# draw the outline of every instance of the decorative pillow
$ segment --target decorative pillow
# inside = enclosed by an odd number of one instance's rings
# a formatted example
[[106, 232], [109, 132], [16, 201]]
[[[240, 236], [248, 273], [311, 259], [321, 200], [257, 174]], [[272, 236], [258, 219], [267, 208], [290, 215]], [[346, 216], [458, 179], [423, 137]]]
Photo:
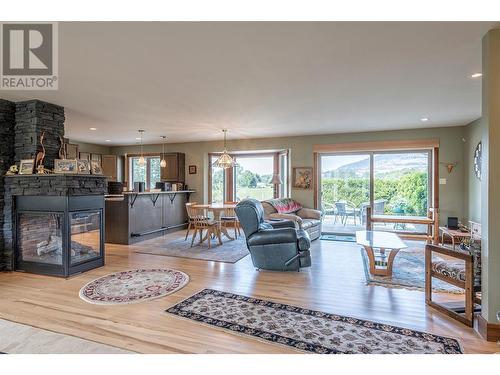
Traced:
[[301, 204], [290, 198], [284, 198], [280, 199], [276, 199], [268, 200], [267, 202], [273, 206], [275, 208], [278, 213], [282, 214], [293, 213], [303, 208]]

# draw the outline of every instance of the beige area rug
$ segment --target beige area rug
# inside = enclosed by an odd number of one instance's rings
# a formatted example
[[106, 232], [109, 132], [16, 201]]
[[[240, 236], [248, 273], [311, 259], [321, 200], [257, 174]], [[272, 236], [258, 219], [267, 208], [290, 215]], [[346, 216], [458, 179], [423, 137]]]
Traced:
[[191, 236], [185, 241], [185, 231], [170, 234], [166, 236], [145, 241], [133, 246], [133, 251], [139, 253], [165, 256], [185, 258], [219, 262], [228, 263], [235, 263], [245, 257], [249, 254], [244, 236], [240, 236], [238, 239], [230, 240], [223, 236], [223, 244], [218, 246], [217, 241], [213, 240], [210, 250], [206, 242], [201, 245], [195, 245], [191, 248]]
[[88, 303], [106, 305], [131, 304], [163, 297], [179, 290], [185, 286], [189, 281], [189, 276], [183, 272], [173, 269], [133, 269], [109, 274], [94, 280], [82, 287], [79, 294], [80, 298]]
[[5, 320], [0, 320], [0, 352], [11, 354], [131, 354], [132, 352], [118, 348], [71, 336], [53, 332]]
[[209, 289], [205, 289], [165, 311], [170, 314], [234, 333], [312, 353], [329, 354], [459, 354], [463, 352], [460, 343], [455, 339], [395, 326], [317, 311], [250, 297]]

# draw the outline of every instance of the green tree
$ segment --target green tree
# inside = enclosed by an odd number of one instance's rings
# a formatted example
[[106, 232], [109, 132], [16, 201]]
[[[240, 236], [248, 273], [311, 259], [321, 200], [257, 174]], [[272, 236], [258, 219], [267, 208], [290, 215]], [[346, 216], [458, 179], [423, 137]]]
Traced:
[[[394, 177], [388, 178], [377, 178], [374, 183], [374, 196], [375, 200], [384, 199], [386, 202], [385, 209], [385, 213], [389, 214], [393, 213], [410, 215], [425, 216], [427, 212], [428, 192], [428, 183], [427, 174], [424, 172], [413, 171], [409, 172], [398, 178]], [[341, 201], [347, 201], [357, 207], [369, 201], [369, 179], [367, 178], [352, 177], [335, 178], [330, 177], [322, 179], [322, 202], [332, 205], [336, 202]]]

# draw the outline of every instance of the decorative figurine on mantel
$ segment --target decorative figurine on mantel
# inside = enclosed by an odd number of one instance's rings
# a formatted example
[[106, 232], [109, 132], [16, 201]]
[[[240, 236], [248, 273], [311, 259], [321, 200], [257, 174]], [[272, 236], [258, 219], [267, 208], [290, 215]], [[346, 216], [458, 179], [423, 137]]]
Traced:
[[18, 167], [15, 163], [14, 165], [10, 166], [9, 170], [6, 173], [6, 175], [17, 175], [19, 171]]
[[44, 167], [44, 165], [40, 165], [36, 168], [37, 170], [37, 174], [51, 174], [52, 172], [51, 170]]
[[45, 156], [45, 148], [43, 142], [44, 142], [45, 134], [45, 130], [40, 136], [40, 141], [41, 151], [39, 151], [36, 155], [35, 159], [35, 163], [34, 167], [38, 172], [40, 165], [43, 169], [43, 164]]
[[65, 144], [64, 140], [62, 136], [59, 136], [60, 145], [59, 152], [59, 159], [66, 159], [67, 156], [66, 151]]

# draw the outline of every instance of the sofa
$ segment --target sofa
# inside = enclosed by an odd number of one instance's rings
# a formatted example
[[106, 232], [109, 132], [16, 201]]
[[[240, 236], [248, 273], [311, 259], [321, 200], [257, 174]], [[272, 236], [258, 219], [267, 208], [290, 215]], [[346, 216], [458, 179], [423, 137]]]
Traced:
[[294, 222], [297, 229], [302, 229], [308, 232], [311, 240], [315, 240], [319, 238], [321, 234], [322, 218], [322, 212], [318, 210], [303, 207], [300, 203], [290, 198], [277, 198], [279, 199], [274, 199], [263, 201], [262, 204], [264, 211], [264, 216], [265, 220], [280, 219], [290, 220]]
[[291, 221], [283, 220], [275, 224], [264, 221], [264, 211], [260, 201], [253, 199], [245, 199], [237, 204], [235, 211], [241, 226], [245, 234], [247, 246], [250, 253], [253, 264], [257, 269], [261, 269], [277, 271], [298, 271], [303, 267], [309, 267], [311, 264], [311, 258], [309, 250], [311, 243], [308, 233], [304, 230], [295, 228], [295, 224]]

